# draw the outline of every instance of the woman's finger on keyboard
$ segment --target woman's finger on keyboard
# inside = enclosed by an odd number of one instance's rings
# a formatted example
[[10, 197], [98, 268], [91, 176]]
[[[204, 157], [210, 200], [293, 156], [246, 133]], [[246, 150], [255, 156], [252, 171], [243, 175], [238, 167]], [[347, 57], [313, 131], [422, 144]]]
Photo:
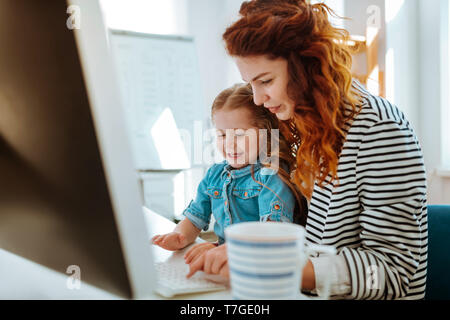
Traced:
[[204, 278], [215, 283], [227, 285], [229, 284], [229, 277], [224, 276], [220, 274], [221, 275], [213, 274], [206, 274], [205, 272], [204, 277]]
[[226, 262], [222, 267], [219, 273], [220, 276], [227, 279], [229, 281], [230, 276], [229, 273], [229, 268], [228, 261], [226, 261]]
[[204, 261], [205, 254], [202, 254], [198, 256], [189, 264], [189, 273], [185, 276], [188, 278], [189, 278], [194, 275], [197, 271], [203, 271]]
[[226, 244], [225, 244], [208, 251], [208, 252], [205, 253], [204, 272], [207, 273], [215, 274], [219, 274], [221, 270], [225, 263], [227, 263], [227, 257]]
[[189, 264], [192, 261], [198, 256], [204, 252], [211, 249], [215, 247], [213, 244], [209, 243], [201, 243], [193, 246], [184, 254], [185, 263]]
[[197, 256], [199, 251], [199, 247], [201, 247], [202, 243], [200, 244], [196, 244], [194, 245], [186, 251], [185, 256], [184, 254], [185, 263], [188, 264]]
[[220, 274], [221, 271], [224, 266], [227, 262], [227, 261], [226, 257], [220, 256], [216, 256], [216, 258], [212, 261], [210, 269], [212, 274]]
[[190, 263], [189, 262], [194, 260], [194, 259], [210, 249], [214, 246], [208, 243], [201, 243], [203, 244], [199, 244], [194, 248], [192, 248], [191, 252], [187, 253], [186, 256], [186, 263]]

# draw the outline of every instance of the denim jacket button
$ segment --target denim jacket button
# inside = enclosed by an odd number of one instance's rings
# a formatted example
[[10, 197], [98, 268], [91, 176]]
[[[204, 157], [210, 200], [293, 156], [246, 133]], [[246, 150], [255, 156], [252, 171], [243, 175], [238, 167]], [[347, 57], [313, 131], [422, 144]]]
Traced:
[[275, 210], [279, 210], [280, 208], [280, 207], [277, 203], [274, 207]]
[[245, 192], [244, 195], [246, 198], [248, 196], [248, 192]]
[[214, 195], [217, 196], [219, 195], [219, 192], [218, 191], [214, 191]]

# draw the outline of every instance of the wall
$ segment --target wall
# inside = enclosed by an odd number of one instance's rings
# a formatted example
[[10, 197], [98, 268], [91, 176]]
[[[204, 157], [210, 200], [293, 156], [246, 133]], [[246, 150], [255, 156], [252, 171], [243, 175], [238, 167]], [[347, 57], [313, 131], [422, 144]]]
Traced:
[[209, 115], [212, 102], [219, 92], [232, 84], [242, 81], [232, 60], [226, 53], [222, 39], [222, 35], [228, 25], [238, 17], [237, 14], [242, 0], [189, 0], [189, 4], [187, 8], [187, 33], [191, 35], [196, 39], [201, 75], [204, 91], [206, 108], [205, 113]]
[[419, 113], [421, 129], [421, 141], [425, 157], [428, 179], [428, 187], [429, 195], [428, 200], [430, 204], [450, 204], [450, 179], [449, 168], [443, 168], [443, 158], [442, 149], [444, 128], [449, 126], [448, 119], [444, 118], [443, 108], [448, 108], [448, 47], [448, 33], [446, 32], [448, 19], [448, 0], [429, 0], [427, 1], [419, 1], [418, 6], [420, 27], [418, 31], [420, 42], [419, 52], [420, 56], [420, 104]]
[[421, 130], [421, 125], [419, 120], [420, 104], [420, 93], [419, 89], [420, 81], [419, 39], [418, 14], [418, 0], [386, 0], [385, 6], [386, 18], [386, 83], [388, 88], [386, 97], [403, 111], [415, 130], [420, 141], [422, 141]]
[[[379, 26], [378, 33], [378, 64], [379, 70], [385, 72], [386, 33], [386, 28], [384, 16], [385, 8], [384, 0], [347, 0], [343, 2], [345, 16], [350, 20], [345, 20], [344, 27], [351, 35], [367, 36], [366, 32], [367, 26], [375, 23]], [[367, 73], [366, 58], [368, 57], [364, 54], [359, 54], [354, 57], [354, 65], [351, 72], [362, 75]]]
[[367, 18], [366, 8], [371, 5], [376, 5], [380, 7], [383, 21], [381, 25], [380, 36], [379, 58], [381, 69], [385, 68], [386, 76], [386, 88], [387, 98], [401, 109], [410, 121], [422, 146], [427, 173], [428, 193], [428, 204], [450, 204], [450, 173], [449, 168], [443, 168], [443, 161], [442, 146], [445, 135], [449, 136], [449, 132], [444, 130], [449, 124], [442, 107], [448, 107], [448, 72], [444, 72], [448, 66], [448, 49], [443, 46], [448, 44], [448, 33], [442, 31], [448, 27], [441, 24], [448, 19], [448, 0], [433, 0], [429, 1], [411, 0], [345, 0], [345, 15], [353, 20], [345, 22], [345, 28], [352, 34], [364, 34]]
[[[211, 105], [217, 94], [225, 88], [237, 82], [242, 82], [240, 75], [232, 59], [227, 56], [221, 37], [227, 26], [236, 19], [242, 0], [142, 0], [101, 0], [107, 26], [111, 28], [130, 30], [149, 33], [164, 34], [185, 35], [194, 37], [196, 43], [203, 96], [203, 107], [205, 119], [209, 118]], [[183, 209], [195, 195], [197, 187], [205, 172], [206, 167], [198, 167], [182, 172], [168, 172], [154, 173], [141, 175], [143, 198], [146, 204], [159, 213], [168, 217], [179, 216]]]
[[118, 29], [130, 30], [140, 32], [159, 34], [186, 34], [187, 24], [187, 12], [188, 0], [166, 0], [162, 1], [156, 0], [100, 0], [101, 7], [106, 21], [106, 26]]

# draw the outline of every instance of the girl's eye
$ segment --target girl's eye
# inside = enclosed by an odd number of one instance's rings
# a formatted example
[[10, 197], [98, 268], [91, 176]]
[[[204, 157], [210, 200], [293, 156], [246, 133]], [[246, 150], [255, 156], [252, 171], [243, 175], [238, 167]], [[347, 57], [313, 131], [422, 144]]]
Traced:
[[263, 81], [262, 79], [261, 84], [265, 85], [271, 82], [273, 80], [271, 79], [267, 80], [265, 80]]

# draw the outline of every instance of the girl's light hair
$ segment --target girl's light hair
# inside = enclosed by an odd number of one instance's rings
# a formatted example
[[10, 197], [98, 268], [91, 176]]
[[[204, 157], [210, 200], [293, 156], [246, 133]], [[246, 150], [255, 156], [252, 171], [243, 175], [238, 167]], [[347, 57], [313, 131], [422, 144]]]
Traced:
[[[265, 108], [254, 104], [252, 89], [249, 84], [236, 84], [231, 87], [224, 90], [216, 97], [212, 105], [211, 114], [212, 121], [214, 122], [214, 116], [218, 110], [226, 111], [229, 110], [243, 109], [247, 110], [250, 117], [250, 121], [255, 128], [266, 130], [267, 131], [265, 150], [267, 154], [260, 158], [262, 166], [272, 168], [272, 162], [275, 158], [279, 163], [277, 173], [283, 182], [286, 183], [293, 193], [296, 199], [296, 207], [294, 210], [294, 222], [304, 226], [306, 224], [307, 210], [307, 204], [306, 200], [294, 183], [291, 182], [290, 173], [295, 170], [296, 164], [295, 155], [292, 151], [289, 142], [281, 135], [272, 135], [272, 130], [280, 130], [280, 122], [277, 117]], [[283, 202], [284, 202], [275, 192], [261, 182], [256, 180], [254, 176], [254, 168], [252, 163], [251, 165], [252, 177], [254, 181], [273, 192]], [[270, 142], [273, 141], [275, 146]]]

